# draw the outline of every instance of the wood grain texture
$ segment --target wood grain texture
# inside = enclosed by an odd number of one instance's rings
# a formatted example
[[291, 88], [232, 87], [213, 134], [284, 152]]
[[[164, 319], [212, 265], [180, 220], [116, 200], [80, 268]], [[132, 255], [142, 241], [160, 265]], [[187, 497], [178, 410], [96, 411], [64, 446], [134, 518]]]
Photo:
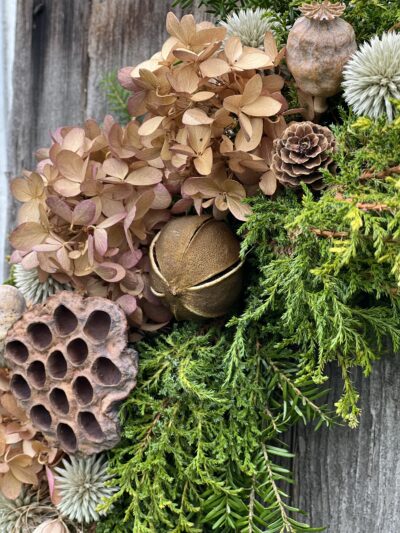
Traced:
[[49, 144], [49, 132], [59, 126], [81, 121], [85, 114], [86, 104], [86, 88], [89, 62], [87, 50], [88, 30], [91, 3], [78, 0], [59, 1], [49, 0], [25, 0], [18, 4], [14, 74], [15, 95], [13, 116], [16, 120], [13, 131], [15, 163], [19, 165], [31, 165], [33, 161], [32, 153], [39, 147]]
[[[49, 132], [61, 125], [82, 123], [87, 116], [101, 120], [108, 109], [99, 82], [110, 70], [137, 63], [150, 56], [158, 50], [165, 36], [165, 17], [172, 1], [158, 0], [18, 0], [14, 78], [14, 101], [12, 118], [10, 170], [12, 176], [19, 174], [23, 168], [32, 168], [34, 150], [49, 143]], [[358, 375], [356, 379], [361, 394], [363, 413], [359, 430], [351, 430], [341, 427], [316, 433], [310, 428], [299, 428], [288, 437], [298, 453], [295, 465], [296, 485], [293, 492], [293, 502], [310, 513], [310, 522], [316, 525], [329, 525], [328, 533], [400, 533], [400, 464], [398, 458], [400, 367], [396, 357], [384, 359], [375, 366], [371, 379], [364, 380]], [[341, 386], [339, 376], [333, 374], [331, 398], [339, 398]], [[15, 225], [15, 207], [9, 213], [9, 229]]]
[[[11, 176], [19, 175], [24, 168], [32, 168], [34, 163], [34, 153], [39, 147], [49, 145], [49, 133], [55, 130], [58, 126], [82, 122], [86, 113], [88, 64], [88, 30], [91, 2], [78, 0], [19, 0], [17, 7], [17, 19], [13, 78], [14, 94], [11, 118], [11, 131], [9, 151], [9, 167]], [[15, 202], [10, 202], [8, 216], [8, 229], [15, 227], [16, 209]]]
[[[291, 434], [291, 444], [296, 457], [294, 464], [296, 485], [292, 489], [292, 502], [309, 514], [309, 522], [315, 526], [327, 525], [327, 533], [398, 533], [400, 529], [400, 463], [399, 459], [400, 395], [400, 362], [397, 355], [390, 355], [375, 363], [370, 378], [365, 378], [358, 372], [354, 379], [360, 394], [362, 412], [359, 429], [353, 430], [339, 425], [331, 430], [322, 429], [315, 433], [311, 427], [297, 427]], [[329, 385], [331, 390], [329, 399], [332, 405], [339, 397], [342, 390], [341, 379], [337, 372], [332, 371]]]
[[[166, 15], [171, 9], [172, 1], [156, 0], [92, 0], [91, 18], [89, 32], [89, 44], [88, 51], [90, 63], [88, 82], [88, 94], [87, 115], [92, 118], [99, 119], [107, 113], [107, 106], [99, 84], [105, 73], [115, 70], [124, 66], [133, 66], [150, 57], [160, 49], [166, 37], [165, 23]], [[193, 9], [194, 16], [200, 20], [205, 18], [204, 9]], [[182, 16], [182, 10], [178, 8], [172, 9], [178, 17]]]

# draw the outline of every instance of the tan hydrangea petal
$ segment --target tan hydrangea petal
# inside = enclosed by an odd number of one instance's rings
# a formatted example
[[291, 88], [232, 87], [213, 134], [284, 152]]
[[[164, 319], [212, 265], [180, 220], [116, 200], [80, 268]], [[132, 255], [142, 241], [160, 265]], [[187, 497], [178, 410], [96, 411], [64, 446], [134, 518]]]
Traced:
[[273, 98], [266, 96], [260, 96], [250, 104], [242, 106], [242, 111], [247, 114], [251, 116], [260, 117], [267, 117], [272, 116], [276, 114], [281, 110], [282, 104]]
[[22, 488], [22, 483], [14, 477], [14, 476], [11, 472], [7, 472], [7, 473], [0, 477], [0, 490], [5, 497], [11, 500], [17, 499], [21, 492]]
[[208, 116], [204, 111], [198, 108], [191, 108], [186, 111], [183, 115], [182, 120], [183, 124], [191, 126], [205, 125], [212, 124], [214, 120], [213, 118]]
[[201, 73], [205, 77], [212, 78], [222, 76], [230, 71], [230, 67], [228, 63], [222, 59], [212, 57], [201, 63], [200, 68]]

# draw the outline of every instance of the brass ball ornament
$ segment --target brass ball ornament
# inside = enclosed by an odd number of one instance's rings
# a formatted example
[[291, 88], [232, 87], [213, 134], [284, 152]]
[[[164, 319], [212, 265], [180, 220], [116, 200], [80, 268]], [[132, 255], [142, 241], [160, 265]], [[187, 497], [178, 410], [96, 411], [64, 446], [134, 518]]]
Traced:
[[170, 221], [154, 238], [149, 249], [151, 291], [169, 307], [177, 320], [198, 320], [216, 318], [226, 314], [239, 297], [242, 287], [242, 262], [239, 255], [241, 245], [227, 224], [210, 216], [203, 215], [176, 218]]

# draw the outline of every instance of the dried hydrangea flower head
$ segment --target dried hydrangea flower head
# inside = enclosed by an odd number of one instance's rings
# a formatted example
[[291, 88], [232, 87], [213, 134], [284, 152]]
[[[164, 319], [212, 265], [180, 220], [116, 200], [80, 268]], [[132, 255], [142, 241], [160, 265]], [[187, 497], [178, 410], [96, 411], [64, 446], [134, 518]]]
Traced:
[[352, 57], [344, 69], [344, 80], [343, 84], [345, 100], [353, 109], [357, 115], [365, 115], [375, 119], [385, 114], [391, 122], [394, 117], [394, 105], [391, 99], [400, 99], [400, 33], [388, 32], [380, 36], [375, 36], [368, 42], [362, 44], [360, 48]]
[[281, 184], [289, 188], [300, 188], [302, 183], [309, 185], [312, 189], [319, 190], [324, 187], [322, 168], [331, 172], [334, 168], [334, 163], [332, 157], [336, 144], [334, 135], [328, 128], [309, 122], [295, 122], [286, 129], [281, 138], [274, 141], [274, 151], [272, 169]]
[[58, 491], [61, 500], [57, 507], [61, 514], [80, 524], [87, 524], [99, 520], [105, 513], [97, 511], [97, 507], [113, 494], [118, 489], [115, 487], [108, 487], [106, 484], [111, 478], [107, 471], [108, 465], [106, 460], [101, 456], [97, 457], [93, 455], [89, 457], [72, 457], [63, 460], [62, 466], [56, 467], [55, 485]]
[[[51, 148], [38, 151], [38, 166], [34, 172], [25, 172], [24, 176], [13, 180], [12, 189], [15, 197], [24, 202], [21, 208], [23, 220], [10, 236], [10, 241], [15, 249], [11, 260], [30, 273], [35, 268], [43, 281], [48, 275], [61, 284], [69, 283], [73, 288], [89, 295], [108, 297], [121, 305], [129, 318], [130, 323], [144, 329], [167, 323], [171, 316], [149, 290], [147, 251], [153, 235], [170, 217], [168, 209], [173, 198], [163, 182], [163, 172], [154, 147], [141, 146], [138, 135], [140, 123], [133, 121], [123, 128], [107, 116], [103, 129], [89, 119], [82, 128], [62, 128], [54, 133]], [[26, 286], [26, 280], [18, 269], [16, 278], [35, 300], [41, 291], [40, 285], [34, 295]], [[35, 209], [24, 207], [35, 198]], [[39, 188], [41, 192], [39, 200], [36, 193]]]
[[127, 322], [121, 307], [110, 301], [99, 297], [84, 298], [76, 292], [62, 292], [48, 299], [46, 304], [33, 306], [11, 329], [6, 339], [5, 357], [12, 371], [10, 389], [21, 407], [28, 413], [33, 425], [46, 436], [49, 442], [54, 442], [67, 453], [81, 452], [89, 454], [112, 448], [119, 442], [118, 405], [136, 385], [137, 363], [137, 351], [127, 347]]
[[270, 31], [273, 31], [277, 24], [271, 17], [267, 11], [260, 8], [254, 9], [242, 9], [235, 13], [230, 14], [225, 21], [221, 21], [220, 25], [226, 28], [228, 37], [237, 36], [243, 45], [258, 48], [263, 46], [264, 42], [265, 34]]
[[278, 51], [272, 33], [263, 31], [263, 49], [245, 45], [237, 35], [226, 38], [226, 27], [216, 27], [210, 22], [196, 23], [192, 15], [186, 15], [179, 21], [173, 13], [167, 15], [167, 30], [170, 35], [160, 51], [150, 59], [136, 66], [123, 68], [119, 74], [120, 83], [133, 93], [129, 101], [129, 112], [135, 117], [143, 116], [143, 122], [138, 131], [138, 141], [141, 147], [151, 148], [164, 174], [163, 182], [171, 193], [182, 197], [172, 206], [172, 214], [183, 213], [193, 206], [199, 215], [209, 208], [217, 217], [225, 217], [229, 212], [239, 219], [244, 221], [250, 210], [243, 202], [245, 196], [259, 192], [259, 185], [270, 168], [266, 162], [263, 146], [268, 135], [264, 130], [287, 110], [287, 103], [281, 93], [285, 81], [279, 74], [279, 65], [284, 51]]
[[10, 375], [8, 369], [0, 369], [0, 491], [7, 499], [16, 500], [22, 493], [24, 485], [30, 485], [37, 486], [39, 482], [39, 476], [45, 465], [53, 463], [58, 455], [58, 449], [49, 447], [45, 441], [38, 436], [24, 410], [19, 407], [14, 396], [10, 391]]

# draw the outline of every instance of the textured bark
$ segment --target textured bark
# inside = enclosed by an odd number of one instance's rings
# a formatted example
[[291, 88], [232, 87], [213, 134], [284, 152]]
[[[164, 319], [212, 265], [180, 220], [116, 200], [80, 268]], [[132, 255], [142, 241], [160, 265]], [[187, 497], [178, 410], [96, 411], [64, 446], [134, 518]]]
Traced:
[[[14, 101], [12, 121], [10, 170], [12, 175], [20, 173], [22, 168], [32, 168], [34, 150], [48, 144], [49, 131], [60, 125], [79, 123], [89, 116], [100, 120], [108, 109], [98, 81], [111, 69], [138, 63], [158, 50], [164, 36], [165, 15], [173, 2], [164, 0], [18, 0], [18, 10], [14, 75]], [[398, 425], [400, 413], [397, 407], [400, 394], [400, 370], [396, 359], [392, 356], [375, 365], [372, 377], [367, 379], [356, 378], [361, 395], [363, 411], [360, 428], [355, 430], [338, 427], [330, 431], [324, 430], [314, 433], [312, 428], [299, 428], [288, 437], [298, 451], [296, 462], [296, 484], [293, 494], [293, 502], [310, 513], [310, 523], [329, 525], [328, 533], [398, 533], [400, 529], [400, 464], [398, 460]], [[332, 398], [338, 398], [341, 390], [340, 378], [335, 375], [331, 382]], [[10, 227], [14, 226], [15, 210], [10, 210]], [[181, 10], [174, 10], [180, 16]]]

